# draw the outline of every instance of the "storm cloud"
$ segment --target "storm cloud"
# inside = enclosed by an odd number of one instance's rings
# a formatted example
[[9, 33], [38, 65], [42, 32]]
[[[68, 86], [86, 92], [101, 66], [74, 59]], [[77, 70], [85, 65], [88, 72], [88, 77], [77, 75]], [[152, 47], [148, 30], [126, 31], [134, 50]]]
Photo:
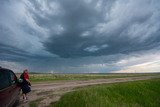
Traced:
[[4, 66], [9, 67], [6, 63], [16, 63], [18, 71], [20, 65], [22, 68], [26, 67], [33, 71], [45, 71], [70, 72], [107, 72], [118, 71], [124, 69], [133, 68], [129, 66], [134, 66], [138, 64], [144, 64], [144, 63], [159, 61], [160, 35], [160, 1], [158, 0], [87, 0], [79, 0], [81, 1], [73, 0], [24, 0], [20, 1], [16, 0], [0, 0], [0, 64]]

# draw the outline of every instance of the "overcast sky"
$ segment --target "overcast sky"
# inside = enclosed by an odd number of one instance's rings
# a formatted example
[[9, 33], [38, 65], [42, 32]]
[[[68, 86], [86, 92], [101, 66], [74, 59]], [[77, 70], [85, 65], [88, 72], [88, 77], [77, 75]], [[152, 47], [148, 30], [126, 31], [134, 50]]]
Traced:
[[16, 72], [22, 72], [22, 70], [27, 68], [31, 71], [40, 72], [73, 73], [95, 73], [118, 72], [159, 72], [160, 68], [160, 0], [0, 0], [0, 66], [12, 69]]

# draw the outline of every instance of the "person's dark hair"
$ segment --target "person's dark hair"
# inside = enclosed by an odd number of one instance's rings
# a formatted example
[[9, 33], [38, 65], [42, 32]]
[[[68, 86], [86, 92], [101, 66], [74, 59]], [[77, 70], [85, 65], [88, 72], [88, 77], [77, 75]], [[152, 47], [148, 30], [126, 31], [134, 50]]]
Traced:
[[26, 69], [22, 72], [25, 73], [23, 72], [28, 72], [28, 69]]

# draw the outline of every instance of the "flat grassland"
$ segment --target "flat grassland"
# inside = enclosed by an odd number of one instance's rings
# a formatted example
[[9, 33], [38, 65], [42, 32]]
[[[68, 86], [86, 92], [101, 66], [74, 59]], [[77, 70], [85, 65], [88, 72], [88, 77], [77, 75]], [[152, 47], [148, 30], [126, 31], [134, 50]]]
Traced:
[[[44, 74], [31, 73], [29, 74], [32, 85], [31, 89], [33, 90], [29, 93], [29, 101], [26, 103], [24, 103], [22, 98], [21, 97], [20, 103], [18, 107], [72, 107], [129, 107], [160, 107], [160, 73], [156, 73], [140, 74], [141, 73], [133, 74], [129, 73], [117, 74], [112, 73], [108, 74]], [[21, 74], [17, 74], [18, 78]]]
[[128, 82], [122, 83], [105, 84], [101, 85], [91, 86], [82, 88], [78, 88], [77, 91], [70, 92], [63, 95], [58, 102], [51, 103], [49, 107], [93, 107], [160, 107], [160, 78], [156, 79], [154, 79], [139, 81]]
[[[102, 74], [104, 73], [100, 74], [49, 74], [45, 73], [41, 74], [31, 73], [29, 74], [30, 78], [30, 81], [33, 83], [49, 82], [65, 81], [74, 80], [84, 80], [97, 79], [101, 79], [116, 78], [134, 77], [145, 76], [155, 76], [159, 75], [160, 77], [160, 73], [144, 73], [146, 74], [142, 73], [121, 73], [123, 74], [119, 73], [120, 74], [116, 73], [106, 73]], [[19, 76], [21, 74], [18, 74], [18, 78]]]

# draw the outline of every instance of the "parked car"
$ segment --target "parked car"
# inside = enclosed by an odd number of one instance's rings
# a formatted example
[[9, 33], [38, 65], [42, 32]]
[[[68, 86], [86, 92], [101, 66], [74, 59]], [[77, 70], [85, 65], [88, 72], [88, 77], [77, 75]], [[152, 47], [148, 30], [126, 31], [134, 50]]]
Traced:
[[18, 80], [14, 72], [11, 70], [3, 68], [0, 67], [0, 107], [12, 107], [16, 105], [17, 104], [18, 104], [20, 97], [20, 87], [18, 85]]

